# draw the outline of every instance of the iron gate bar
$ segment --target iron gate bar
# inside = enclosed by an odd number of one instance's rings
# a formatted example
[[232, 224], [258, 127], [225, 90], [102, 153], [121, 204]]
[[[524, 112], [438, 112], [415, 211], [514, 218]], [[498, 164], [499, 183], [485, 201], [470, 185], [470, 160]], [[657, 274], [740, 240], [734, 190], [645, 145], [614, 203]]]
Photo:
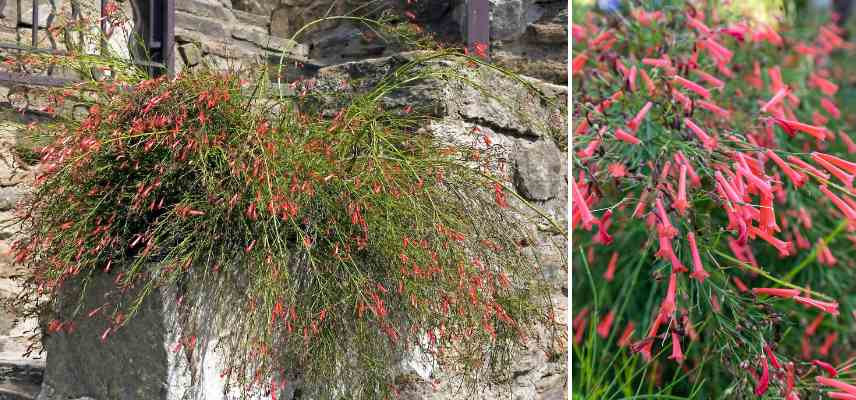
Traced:
[[176, 0], [166, 0], [166, 6], [164, 12], [164, 34], [162, 39], [163, 57], [163, 61], [166, 65], [166, 72], [170, 77], [175, 75], [175, 22]]
[[100, 3], [101, 16], [100, 21], [100, 29], [101, 33], [100, 44], [100, 52], [103, 57], [106, 51], [107, 43], [106, 39], [107, 25], [107, 16], [106, 14], [107, 0], [101, 0]]
[[32, 25], [32, 47], [35, 48], [37, 47], [38, 31], [39, 26], [38, 25], [38, 0], [33, 0]]
[[490, 59], [490, 16], [489, 12], [490, 8], [489, 0], [467, 0], [467, 47], [472, 54], [477, 54], [477, 45], [482, 44], [485, 48], [485, 55]]

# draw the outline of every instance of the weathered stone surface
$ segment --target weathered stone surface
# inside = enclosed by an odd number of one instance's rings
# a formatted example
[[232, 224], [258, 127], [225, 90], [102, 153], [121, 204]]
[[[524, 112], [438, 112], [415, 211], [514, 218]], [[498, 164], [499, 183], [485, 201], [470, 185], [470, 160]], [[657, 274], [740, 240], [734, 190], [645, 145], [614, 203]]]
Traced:
[[257, 46], [262, 49], [278, 52], [286, 51], [291, 58], [306, 58], [308, 54], [308, 49], [306, 45], [284, 38], [277, 37], [269, 35], [265, 29], [257, 27], [244, 25], [242, 26], [237, 26], [231, 31], [234, 38], [249, 42]]
[[236, 19], [236, 23], [241, 24], [260, 27], [268, 30], [270, 23], [270, 15], [261, 15], [247, 12], [236, 9], [230, 9]]
[[196, 16], [215, 19], [219, 21], [220, 23], [225, 24], [234, 22], [236, 19], [231, 10], [227, 9], [218, 0], [182, 0], [180, 1], [176, 1], [176, 11], [185, 12]]
[[531, 24], [527, 29], [533, 34], [535, 43], [554, 44], [566, 44], [568, 41], [568, 29], [566, 24], [546, 23], [548, 24]]
[[188, 43], [183, 45], [179, 46], [179, 52], [185, 65], [190, 66], [194, 66], [200, 63], [203, 55], [201, 50], [196, 44]]
[[175, 16], [175, 22], [177, 27], [181, 27], [181, 29], [204, 33], [204, 36], [223, 39], [229, 36], [228, 30], [221, 21], [214, 19], [199, 16], [185, 12], [180, 11], [176, 11]]
[[25, 195], [26, 191], [22, 188], [18, 186], [13, 186], [9, 187], [0, 187], [0, 211], [8, 211], [14, 208], [24, 195]]
[[[284, 2], [278, 7], [272, 11], [270, 19], [270, 35], [289, 38], [308, 23], [329, 16], [337, 16], [346, 14], [346, 10], [344, 2], [340, 0], [320, 0], [305, 3], [301, 2]], [[328, 30], [337, 27], [340, 21], [333, 20], [316, 24], [312, 29], [313, 32]]]
[[269, 16], [274, 9], [279, 5], [279, 1], [275, 0], [232, 0], [232, 5], [235, 9], [249, 13], [266, 16]]
[[519, 193], [529, 200], [545, 201], [555, 197], [561, 189], [565, 177], [563, 173], [567, 160], [559, 150], [555, 144], [550, 141], [542, 140], [522, 148], [514, 154], [514, 182]]
[[[49, 4], [40, 4], [38, 7], [38, 26], [41, 28], [45, 28], [47, 24], [48, 17], [51, 12], [52, 8]], [[32, 26], [33, 10], [31, 5], [23, 9], [19, 23], [24, 26]]]
[[511, 40], [516, 38], [523, 34], [529, 24], [539, 19], [543, 14], [543, 9], [532, 0], [490, 0], [491, 40]]
[[[48, 355], [43, 388], [37, 400], [54, 400], [77, 399], [88, 395], [99, 400], [132, 400], [136, 399], [159, 400], [193, 399], [198, 400], [230, 400], [238, 398], [238, 393], [227, 389], [220, 374], [224, 368], [222, 349], [216, 348], [220, 333], [213, 324], [194, 331], [199, 339], [192, 352], [185, 347], [176, 348], [175, 344], [185, 335], [180, 322], [183, 318], [176, 306], [179, 296], [186, 296], [184, 300], [202, 305], [211, 303], [206, 297], [179, 291], [177, 287], [169, 286], [155, 290], [141, 306], [137, 314], [122, 328], [111, 332], [106, 341], [99, 339], [109, 325], [106, 319], [97, 317], [79, 320], [73, 333], [55, 333], [43, 338]], [[91, 278], [83, 298], [83, 309], [88, 310], [101, 306], [115, 295], [114, 276], [102, 274]], [[55, 312], [59, 318], [67, 318], [79, 297], [79, 283], [70, 282], [64, 296], [66, 302]], [[277, 398], [290, 399], [294, 388], [287, 388]], [[249, 400], [269, 398], [260, 392], [250, 394]], [[206, 292], [208, 297], [214, 292]]]

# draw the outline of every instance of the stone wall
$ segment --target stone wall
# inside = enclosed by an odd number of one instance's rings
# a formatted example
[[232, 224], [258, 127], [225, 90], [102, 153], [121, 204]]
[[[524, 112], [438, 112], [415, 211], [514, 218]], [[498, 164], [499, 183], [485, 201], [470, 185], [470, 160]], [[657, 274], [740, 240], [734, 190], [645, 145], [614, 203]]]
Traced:
[[[298, 46], [292, 47], [288, 40], [307, 23], [326, 16], [351, 15], [378, 18], [384, 10], [402, 20], [408, 17], [445, 43], [462, 47], [466, 40], [465, 0], [272, 0], [268, 1], [248, 0], [183, 0], [178, 2], [177, 31], [182, 64], [195, 65], [206, 58], [217, 65], [249, 59], [269, 60], [281, 50], [294, 48], [293, 56], [310, 65], [321, 66], [391, 55], [402, 49], [379, 39], [362, 24], [345, 21], [326, 21], [297, 38]], [[492, 53], [494, 62], [526, 75], [561, 84], [567, 83], [568, 3], [560, 0], [490, 0]]]

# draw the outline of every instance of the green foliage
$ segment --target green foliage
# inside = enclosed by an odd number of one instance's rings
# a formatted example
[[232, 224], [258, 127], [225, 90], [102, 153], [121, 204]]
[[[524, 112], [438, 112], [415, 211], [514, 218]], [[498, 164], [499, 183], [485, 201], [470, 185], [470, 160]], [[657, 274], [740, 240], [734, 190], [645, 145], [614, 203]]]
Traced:
[[[592, 398], [793, 398], [827, 391], [815, 378], [828, 376], [815, 360], [835, 365], [841, 381], [851, 382], [853, 286], [853, 221], [819, 188], [823, 186], [852, 205], [854, 191], [846, 181], [834, 176], [817, 161], [821, 154], [846, 159], [855, 151], [851, 138], [852, 120], [846, 111], [852, 103], [852, 91], [845, 79], [852, 47], [838, 38], [837, 28], [826, 20], [820, 27], [812, 21], [781, 22], [771, 35], [768, 24], [735, 18], [738, 14], [709, 2], [633, 2], [625, 14], [578, 19], [575, 27], [574, 110], [573, 166], [582, 197], [574, 196], [573, 299], [574, 308], [573, 389]], [[820, 174], [786, 161], [808, 181], [800, 187], [769, 155], [790, 156], [816, 166]], [[741, 159], [754, 164], [753, 173], [771, 187], [766, 195], [738, 171]], [[685, 198], [680, 193], [680, 165], [689, 165], [700, 176], [697, 184], [686, 184]], [[741, 187], [738, 202], [722, 194], [716, 173], [725, 174], [728, 183]], [[789, 91], [786, 99], [760, 110], [781, 88], [772, 76], [777, 69]], [[823, 136], [792, 130], [784, 120], [814, 125]], [[760, 288], [793, 289], [784, 299], [751, 291]], [[630, 127], [635, 115], [650, 101], [652, 108], [635, 129]], [[707, 146], [687, 118], [718, 142]], [[616, 137], [619, 128], [631, 133], [640, 143], [633, 144]], [[582, 215], [585, 206], [595, 215], [593, 225], [587, 230]], [[772, 210], [777, 228], [764, 225], [764, 210]], [[692, 90], [675, 76], [697, 82], [703, 90]], [[604, 278], [615, 254], [616, 271], [611, 279]], [[710, 50], [717, 43], [729, 52], [729, 58]], [[701, 280], [694, 270], [703, 266], [710, 275]], [[815, 308], [798, 296], [826, 302]], [[769, 228], [771, 240], [764, 240], [758, 232]], [[656, 65], [650, 60], [667, 58], [669, 63]], [[666, 224], [674, 225], [675, 233], [670, 239]], [[699, 264], [692, 257], [693, 246], [699, 251]], [[720, 88], [703, 74], [723, 81]], [[706, 33], [691, 17], [712, 29]], [[651, 78], [651, 88], [643, 81], [642, 72]], [[666, 307], [671, 294], [676, 308]], [[698, 245], [689, 243], [690, 232]], [[684, 211], [679, 200], [688, 201]]]

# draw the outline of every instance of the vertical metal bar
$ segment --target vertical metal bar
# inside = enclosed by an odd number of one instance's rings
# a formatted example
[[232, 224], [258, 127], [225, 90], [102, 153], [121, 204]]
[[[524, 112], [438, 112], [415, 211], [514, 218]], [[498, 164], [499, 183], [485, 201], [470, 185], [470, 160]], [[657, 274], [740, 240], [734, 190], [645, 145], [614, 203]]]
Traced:
[[17, 7], [16, 8], [16, 20], [15, 24], [16, 38], [16, 44], [20, 46], [22, 41], [21, 32], [20, 26], [22, 21], [22, 4], [21, 0], [17, 0], [16, 3]]
[[481, 46], [484, 50], [484, 55], [489, 59], [490, 31], [489, 0], [467, 0], [467, 45], [470, 52], [476, 54], [481, 52], [476, 48]]
[[164, 62], [167, 67], [167, 73], [169, 76], [173, 76], [175, 72], [175, 35], [174, 31], [175, 25], [175, 0], [166, 0], [164, 27], [164, 34], [162, 40], [162, 53], [164, 56]]
[[38, 31], [38, 16], [39, 18], [38, 9], [38, 0], [33, 0], [32, 26], [32, 47], [37, 47]]
[[[155, 21], [156, 19], [160, 19], [161, 15], [158, 11], [157, 13], [156, 0], [148, 0], [148, 13], [149, 17], [147, 21], [147, 28], [145, 40], [145, 47], [150, 50], [151, 50], [154, 39], [155, 31], [154, 33]], [[150, 59], [152, 54], [149, 54]]]
[[105, 54], [107, 45], [106, 37], [107, 31], [107, 20], [106, 9], [108, 0], [100, 0], [100, 13], [101, 17], [100, 24], [100, 54], [103, 55]]

